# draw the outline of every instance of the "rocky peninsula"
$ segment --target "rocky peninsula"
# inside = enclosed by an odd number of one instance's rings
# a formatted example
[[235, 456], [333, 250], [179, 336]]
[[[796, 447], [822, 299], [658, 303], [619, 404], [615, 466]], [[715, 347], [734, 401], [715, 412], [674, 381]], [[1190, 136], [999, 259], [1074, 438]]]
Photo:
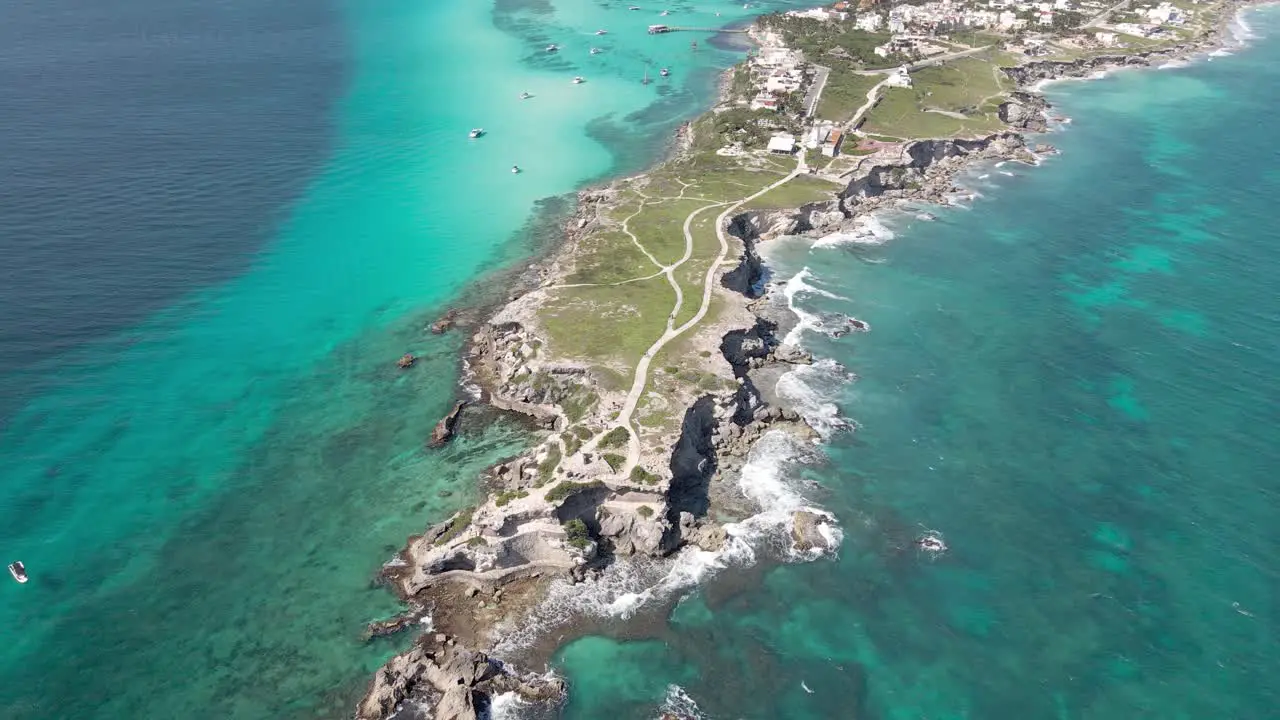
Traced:
[[[734, 541], [732, 524], [760, 511], [735, 481], [754, 443], [767, 433], [781, 432], [810, 441], [818, 432], [772, 391], [778, 377], [813, 358], [784, 340], [796, 321], [772, 291], [758, 246], [780, 236], [856, 233], [865, 214], [910, 203], [948, 203], [965, 193], [956, 175], [977, 161], [1037, 163], [1054, 149], [1026, 138], [1051, 127], [1050, 106], [1035, 89], [1041, 80], [1083, 76], [1111, 67], [1146, 65], [1205, 50], [1222, 41], [1222, 18], [1209, 31], [1176, 46], [1063, 60], [1024, 58], [998, 65], [1002, 92], [981, 120], [996, 130], [943, 137], [893, 138], [861, 129], [878, 105], [875, 86], [857, 113], [834, 123], [851, 134], [843, 153], [830, 158], [812, 148], [776, 154], [762, 148], [767, 135], [801, 137], [817, 125], [806, 113], [745, 114], [739, 91], [759, 83], [749, 62], [728, 72], [717, 107], [681, 129], [670, 157], [648, 172], [580, 192], [563, 244], [529, 270], [526, 287], [481, 323], [457, 323], [472, 334], [465, 352], [469, 382], [481, 390], [476, 403], [527, 416], [542, 428], [543, 441], [523, 455], [489, 469], [484, 478], [488, 498], [415, 536], [382, 571], [382, 577], [410, 608], [402, 616], [370, 626], [371, 637], [429, 623], [429, 629], [376, 673], [355, 715], [361, 720], [400, 718], [470, 719], [483, 716], [495, 694], [511, 692], [533, 702], [560, 702], [567, 688], [556, 676], [521, 670], [512, 661], [545, 662], [545, 656], [497, 659], [491, 653], [504, 635], [522, 626], [553, 583], [590, 583], [604, 568], [632, 556], [666, 559], [687, 549], [717, 554]], [[796, 557], [817, 557], [834, 549], [836, 518], [815, 506], [788, 507], [781, 535]], [[446, 443], [466, 407], [459, 402], [442, 422], [430, 442]], [[761, 46], [787, 49], [781, 36], [756, 28], [752, 35]], [[860, 319], [843, 318], [831, 332], [868, 331]], [[1237, 4], [1216, 5], [1227, 19]]]

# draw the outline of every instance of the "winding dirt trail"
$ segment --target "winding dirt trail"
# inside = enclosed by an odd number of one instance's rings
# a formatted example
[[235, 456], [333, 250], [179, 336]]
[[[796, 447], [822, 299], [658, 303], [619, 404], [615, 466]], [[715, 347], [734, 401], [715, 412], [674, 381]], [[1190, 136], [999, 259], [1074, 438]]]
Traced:
[[[797, 159], [797, 166], [790, 174], [747, 197], [740, 199], [727, 208], [717, 217], [715, 225], [721, 251], [708, 269], [703, 285], [702, 301], [697, 313], [680, 327], [673, 327], [674, 320], [682, 305], [684, 295], [677, 289], [677, 301], [668, 319], [667, 329], [644, 354], [636, 365], [633, 384], [615, 421], [611, 427], [626, 427], [630, 435], [626, 463], [619, 474], [628, 475], [639, 461], [640, 447], [638, 436], [631, 426], [631, 417], [646, 386], [649, 367], [652, 360], [667, 344], [701, 321], [709, 310], [716, 275], [729, 250], [725, 224], [729, 215], [745, 204], [790, 181], [806, 170], [803, 155]], [[693, 251], [692, 222], [702, 211], [725, 204], [715, 203], [695, 210], [687, 216], [683, 228], [686, 245], [685, 255], [680, 261], [669, 267], [671, 272], [690, 258]]]

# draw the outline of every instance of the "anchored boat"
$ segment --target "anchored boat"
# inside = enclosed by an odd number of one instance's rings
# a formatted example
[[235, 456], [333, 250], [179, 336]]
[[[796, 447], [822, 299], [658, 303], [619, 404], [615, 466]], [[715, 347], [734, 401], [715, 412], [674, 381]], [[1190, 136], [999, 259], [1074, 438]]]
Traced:
[[584, 78], [580, 76], [576, 76], [572, 79], [573, 84], [580, 84], [584, 82], [585, 82]]
[[481, 128], [473, 128], [469, 133], [469, 137], [473, 139], [481, 137], [485, 131]]
[[546, 47], [546, 52], [550, 53], [558, 51], [559, 47], [555, 44], [551, 44]]
[[670, 75], [670, 72], [668, 68], [663, 68], [660, 70], [660, 74], [662, 77], [666, 77]]
[[8, 565], [9, 572], [18, 583], [26, 583], [28, 578], [25, 567], [21, 561], [16, 561]]

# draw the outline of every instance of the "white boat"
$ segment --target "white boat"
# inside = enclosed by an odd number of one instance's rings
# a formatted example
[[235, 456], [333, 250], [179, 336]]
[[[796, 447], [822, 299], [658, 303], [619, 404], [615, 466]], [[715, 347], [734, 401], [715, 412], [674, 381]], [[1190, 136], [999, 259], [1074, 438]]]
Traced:
[[595, 35], [600, 36], [608, 34], [608, 30], [600, 29], [595, 32]]
[[546, 47], [546, 52], [550, 53], [551, 52], [555, 52], [559, 50], [559, 47], [555, 44], [551, 44]]
[[628, 10], [634, 11], [642, 9], [638, 6], [636, 6], [632, 5], [634, 6], [629, 6]]
[[521, 171], [518, 165], [513, 165], [511, 169], [512, 174], [517, 174], [521, 172]]
[[481, 137], [484, 133], [484, 130], [481, 128], [474, 128], [469, 132], [469, 137], [473, 139]]
[[572, 79], [573, 84], [580, 84], [584, 82], [585, 82], [584, 78], [580, 76], [577, 76]]
[[599, 48], [594, 48], [594, 47], [590, 49], [590, 55], [594, 55], [598, 54], [603, 51]]
[[16, 561], [8, 565], [9, 572], [18, 583], [25, 583], [29, 580], [23, 564], [21, 561]]
[[669, 11], [668, 11], [665, 10], [660, 13], [660, 16], [667, 16], [669, 15]]
[[660, 71], [660, 75], [663, 77], [666, 77], [670, 75], [670, 71], [666, 68], [662, 68]]
[[524, 100], [532, 97], [531, 93], [526, 92], [522, 92], [520, 95], [520, 99]]

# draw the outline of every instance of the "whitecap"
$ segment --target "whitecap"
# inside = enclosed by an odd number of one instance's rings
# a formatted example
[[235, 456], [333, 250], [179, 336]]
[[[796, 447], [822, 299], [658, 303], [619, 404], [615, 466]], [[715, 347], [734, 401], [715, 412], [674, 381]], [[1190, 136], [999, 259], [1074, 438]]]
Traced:
[[488, 715], [490, 720], [519, 720], [524, 710], [533, 704], [528, 701], [524, 700], [515, 691], [509, 691], [493, 696]]
[[783, 375], [776, 383], [775, 392], [805, 418], [806, 422], [825, 439], [829, 439], [834, 433], [854, 428], [856, 424], [840, 415], [838, 406], [828, 400], [837, 395], [842, 387], [856, 378], [835, 360], [824, 358], [810, 365], [801, 365]]
[[693, 718], [699, 720], [704, 720], [706, 717], [696, 703], [680, 685], [672, 684], [667, 687], [666, 695], [659, 710], [662, 713], [671, 713], [683, 718]]
[[821, 238], [813, 243], [812, 248], [829, 248], [849, 244], [879, 245], [895, 238], [896, 234], [888, 227], [876, 213], [871, 213], [858, 216], [853, 220], [853, 231], [832, 233]]
[[807, 281], [814, 279], [812, 271], [806, 266], [786, 281], [783, 287], [783, 294], [789, 309], [798, 319], [797, 325], [789, 331], [783, 340], [783, 344], [798, 347], [802, 336], [806, 330], [820, 329], [824, 324], [818, 315], [809, 312], [798, 306], [796, 298], [805, 293], [814, 294], [830, 299], [848, 302], [849, 299], [826, 290]]

